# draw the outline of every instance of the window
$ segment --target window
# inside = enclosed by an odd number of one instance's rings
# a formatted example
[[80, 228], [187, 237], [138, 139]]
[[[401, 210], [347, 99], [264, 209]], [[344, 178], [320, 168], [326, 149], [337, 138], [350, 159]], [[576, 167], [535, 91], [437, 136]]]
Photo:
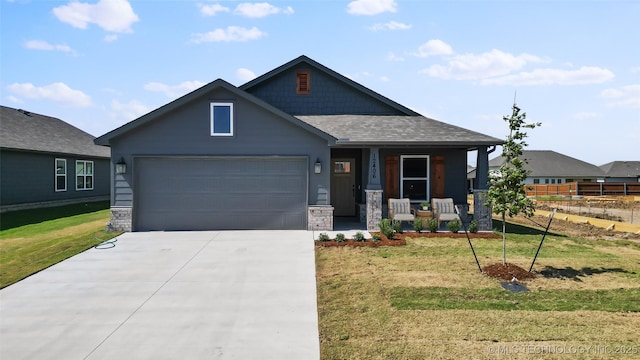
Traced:
[[540, 179], [533, 179], [533, 184], [540, 184]]
[[211, 136], [234, 136], [233, 103], [225, 102], [211, 102]]
[[93, 161], [89, 161], [78, 160], [76, 163], [76, 190], [93, 190], [93, 173], [94, 175], [93, 166], [94, 165]]
[[296, 93], [299, 94], [309, 94], [310, 92], [310, 73], [307, 71], [301, 71], [297, 73], [296, 84]]
[[66, 159], [55, 159], [55, 192], [67, 191], [67, 170]]
[[403, 155], [401, 158], [400, 179], [401, 185], [401, 192], [400, 196], [403, 198], [408, 198], [415, 202], [425, 201], [429, 200], [429, 155]]
[[335, 161], [334, 164], [334, 173], [337, 174], [347, 174], [351, 173], [351, 162], [349, 161]]

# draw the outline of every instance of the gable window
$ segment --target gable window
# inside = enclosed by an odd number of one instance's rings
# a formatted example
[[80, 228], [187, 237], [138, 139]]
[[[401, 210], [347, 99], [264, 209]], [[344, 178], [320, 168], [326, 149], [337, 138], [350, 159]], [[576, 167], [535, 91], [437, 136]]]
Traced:
[[299, 71], [301, 72], [297, 72], [296, 85], [296, 93], [305, 95], [310, 93], [310, 73], [307, 71]]
[[67, 166], [66, 159], [61, 159], [55, 158], [55, 192], [67, 191]]
[[413, 202], [428, 201], [430, 196], [429, 191], [429, 155], [401, 155], [400, 182], [401, 185], [400, 190], [401, 191], [400, 198], [409, 198]]
[[211, 136], [234, 136], [234, 124], [233, 103], [227, 102], [212, 102], [210, 111], [211, 121]]
[[93, 161], [76, 160], [76, 190], [93, 190], [93, 183], [94, 165]]

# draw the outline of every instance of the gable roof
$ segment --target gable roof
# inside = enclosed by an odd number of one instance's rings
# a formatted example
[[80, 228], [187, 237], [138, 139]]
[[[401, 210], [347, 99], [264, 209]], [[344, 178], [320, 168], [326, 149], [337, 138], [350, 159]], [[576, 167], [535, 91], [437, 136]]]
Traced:
[[378, 93], [356, 82], [321, 64], [304, 55], [290, 61], [242, 85], [239, 88], [246, 91], [251, 92], [251, 89], [269, 80], [278, 75], [303, 63], [333, 78], [338, 81], [343, 83], [350, 87], [387, 105], [406, 115], [414, 116], [421, 115], [416, 112]]
[[1, 121], [0, 132], [0, 147], [7, 149], [53, 153], [108, 158], [110, 157], [110, 149], [105, 147], [94, 144], [94, 136], [87, 133], [57, 118], [8, 107], [0, 105], [0, 117]]
[[481, 145], [494, 145], [501, 144], [505, 141], [496, 138], [422, 116], [395, 116], [365, 115], [317, 115], [312, 116], [297, 116], [297, 118], [329, 134], [338, 139], [337, 144], [343, 146], [382, 145], [440, 146], [471, 147]]
[[325, 139], [330, 142], [334, 142], [336, 139], [329, 135], [282, 111], [254, 96], [244, 91], [221, 79], [218, 79], [177, 99], [134, 120], [95, 139], [96, 144], [109, 146], [112, 139], [124, 134], [138, 127], [153, 121], [158, 118], [197, 99], [214, 90], [220, 88], [227, 90], [240, 98], [243, 98], [272, 113]]
[[[598, 167], [589, 163], [549, 150], [524, 150], [521, 159], [526, 160], [524, 168], [530, 171], [529, 177], [566, 177], [571, 178], [575, 177], [590, 178], [603, 178], [606, 174]], [[489, 161], [489, 168], [497, 168], [505, 161], [501, 155]]]
[[609, 177], [640, 177], [640, 161], [614, 161], [609, 163], [601, 165], [600, 167], [605, 173]]

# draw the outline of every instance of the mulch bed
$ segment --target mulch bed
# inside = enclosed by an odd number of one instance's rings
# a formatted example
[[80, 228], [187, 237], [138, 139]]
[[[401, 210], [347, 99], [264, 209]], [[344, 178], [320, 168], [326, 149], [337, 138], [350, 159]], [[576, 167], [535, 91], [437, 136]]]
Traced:
[[[343, 242], [336, 242], [334, 238], [329, 241], [315, 241], [315, 245], [321, 247], [342, 247], [346, 246], [355, 247], [369, 247], [392, 246], [402, 246], [406, 245], [406, 238], [466, 238], [465, 233], [437, 232], [438, 233], [424, 232], [419, 233], [415, 232], [405, 232], [401, 234], [395, 234], [391, 240], [379, 232], [371, 232], [372, 235], [379, 235], [381, 239], [380, 241], [373, 241], [370, 239], [364, 242], [358, 242], [351, 239], [347, 239]], [[469, 237], [472, 239], [493, 239], [500, 238], [500, 235], [489, 232], [481, 232], [477, 233], [469, 233]]]
[[506, 263], [505, 265], [501, 264], [495, 264], [486, 266], [482, 269], [484, 274], [490, 277], [508, 281], [515, 279], [519, 281], [534, 279], [535, 278], [534, 274], [518, 266], [510, 263]]

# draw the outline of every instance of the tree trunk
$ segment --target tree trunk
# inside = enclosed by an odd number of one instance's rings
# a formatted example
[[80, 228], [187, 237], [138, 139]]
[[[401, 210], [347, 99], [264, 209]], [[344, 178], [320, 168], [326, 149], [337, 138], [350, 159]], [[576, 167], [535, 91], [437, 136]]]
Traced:
[[503, 265], [506, 265], [506, 221], [505, 214], [503, 211], [502, 216], [502, 222], [503, 242]]

